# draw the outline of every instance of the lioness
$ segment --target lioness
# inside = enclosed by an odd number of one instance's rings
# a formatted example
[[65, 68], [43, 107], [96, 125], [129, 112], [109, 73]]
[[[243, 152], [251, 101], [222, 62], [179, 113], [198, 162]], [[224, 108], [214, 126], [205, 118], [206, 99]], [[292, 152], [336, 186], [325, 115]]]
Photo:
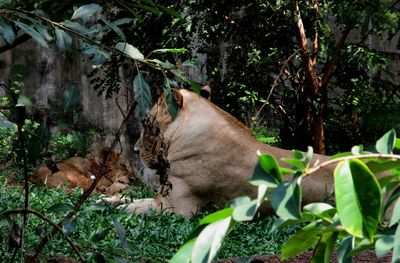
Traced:
[[[138, 141], [135, 146], [139, 151], [142, 160], [148, 168], [152, 168], [153, 172], [149, 169], [145, 170], [144, 178], [147, 183], [154, 186], [160, 186], [159, 179], [163, 175], [154, 171], [161, 171], [160, 166], [165, 166], [169, 181], [172, 186], [168, 193], [160, 187], [156, 199], [143, 199], [134, 201], [127, 206], [128, 211], [144, 212], [150, 208], [157, 210], [164, 209], [189, 217], [196, 213], [203, 205], [210, 203], [221, 205], [238, 196], [247, 195], [254, 198], [257, 194], [257, 188], [248, 183], [258, 160], [256, 151], [273, 154], [279, 161], [282, 157], [291, 157], [293, 152], [266, 145], [256, 140], [252, 135], [250, 129], [235, 118], [209, 101], [210, 93], [208, 87], [202, 90], [203, 97], [185, 89], [173, 90], [174, 97], [180, 109], [175, 119], [172, 119], [167, 108], [166, 99], [163, 94], [149, 112], [147, 122]], [[319, 173], [304, 178], [302, 184], [304, 203], [321, 201], [333, 192], [333, 179], [332, 172], [334, 167], [323, 168]], [[320, 155], [314, 155], [314, 163], [317, 159], [321, 162], [325, 161], [328, 157]], [[109, 199], [110, 202], [128, 202], [115, 197]], [[272, 209], [268, 206], [266, 213], [273, 213]]]
[[108, 149], [101, 149], [99, 157], [89, 157], [85, 158], [81, 157], [72, 157], [60, 162], [52, 162], [48, 165], [43, 165], [37, 168], [37, 169], [30, 179], [33, 182], [55, 188], [65, 184], [67, 191], [77, 187], [83, 188], [85, 190], [89, 188], [95, 178], [94, 176], [99, 173], [101, 162], [109, 152], [110, 158], [105, 170], [105, 174], [98, 183], [94, 191], [96, 193], [103, 193], [107, 195], [113, 195], [130, 186], [133, 179], [134, 181], [134, 171], [128, 160], [122, 155]]

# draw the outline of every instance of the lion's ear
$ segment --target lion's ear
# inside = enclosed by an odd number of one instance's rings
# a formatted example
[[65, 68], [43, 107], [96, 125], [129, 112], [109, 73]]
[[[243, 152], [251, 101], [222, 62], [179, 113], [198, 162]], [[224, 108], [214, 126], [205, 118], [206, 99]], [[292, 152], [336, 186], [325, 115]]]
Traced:
[[183, 101], [183, 97], [181, 93], [180, 93], [178, 89], [173, 89], [175, 88], [171, 89], [172, 93], [174, 94], [175, 98], [176, 101], [180, 108], [181, 106], [182, 108]]
[[200, 95], [208, 100], [212, 99], [211, 98], [211, 88], [207, 85], [206, 85], [202, 87], [200, 91]]

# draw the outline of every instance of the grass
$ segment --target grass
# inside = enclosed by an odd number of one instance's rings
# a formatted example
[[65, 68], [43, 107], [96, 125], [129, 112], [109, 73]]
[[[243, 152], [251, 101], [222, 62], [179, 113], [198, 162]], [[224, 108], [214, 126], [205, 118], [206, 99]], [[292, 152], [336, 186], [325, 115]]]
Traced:
[[[97, 205], [93, 204], [100, 196], [91, 196], [69, 226], [65, 226], [65, 230], [73, 231], [67, 235], [81, 248], [82, 255], [90, 262], [118, 262], [166, 262], [177, 250], [181, 246], [202, 217], [206, 215], [206, 211], [191, 219], [187, 219], [181, 216], [168, 214], [157, 214], [153, 212], [146, 214], [128, 214], [122, 209], [117, 209], [111, 206]], [[219, 253], [217, 258], [227, 258], [235, 256], [248, 256], [256, 254], [272, 254], [279, 253], [280, 247], [293, 230], [278, 231], [272, 232], [273, 218], [267, 218], [251, 223], [239, 223], [225, 241]], [[68, 211], [62, 209], [65, 205], [58, 209], [48, 209], [57, 204], [75, 204], [82, 191], [78, 189], [68, 194], [64, 189], [48, 189], [42, 186], [30, 185], [30, 207], [56, 222], [62, 219]], [[23, 192], [19, 183], [12, 185], [6, 183], [6, 179], [12, 174], [9, 170], [0, 170], [0, 211], [23, 207]], [[30, 216], [26, 233], [25, 249], [28, 253], [34, 251], [43, 236], [50, 230], [50, 226], [44, 223], [38, 217]], [[3, 218], [0, 222], [0, 260], [2, 256], [5, 263], [12, 257], [8, 245], [8, 238], [13, 220], [20, 225], [21, 217], [14, 216], [7, 220]], [[76, 257], [70, 247], [61, 235], [56, 235], [49, 242], [42, 254], [43, 258], [59, 255]], [[148, 197], [155, 194], [144, 186], [130, 189], [135, 198]], [[21, 178], [18, 174], [17, 178]]]

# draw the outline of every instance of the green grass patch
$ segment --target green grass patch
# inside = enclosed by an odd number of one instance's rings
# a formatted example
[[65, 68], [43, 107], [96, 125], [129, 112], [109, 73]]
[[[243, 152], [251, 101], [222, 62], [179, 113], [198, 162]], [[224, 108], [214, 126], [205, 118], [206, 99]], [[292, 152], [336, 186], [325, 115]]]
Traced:
[[[95, 201], [101, 197], [93, 194], [84, 204], [81, 210], [66, 229], [72, 232], [67, 235], [80, 247], [83, 256], [90, 262], [102, 262], [94, 260], [104, 258], [106, 262], [141, 262], [147, 260], [154, 262], [167, 262], [184, 242], [199, 221], [207, 212], [202, 213], [191, 219], [187, 219], [181, 216], [163, 213], [159, 214], [152, 212], [145, 214], [128, 214], [122, 209], [118, 209], [109, 205], [95, 205]], [[248, 256], [256, 254], [268, 254], [279, 253], [280, 247], [287, 238], [290, 231], [271, 232], [273, 218], [266, 218], [255, 222], [238, 224], [225, 241], [217, 258], [228, 258], [234, 256]], [[30, 208], [40, 212], [54, 222], [58, 222], [68, 213], [65, 209], [77, 202], [82, 191], [78, 189], [69, 193], [62, 189], [48, 189], [42, 186], [30, 185]], [[23, 194], [21, 183], [11, 185], [6, 182], [6, 178], [10, 176], [10, 172], [3, 170], [0, 174], [0, 211], [4, 211], [23, 207]], [[33, 252], [42, 238], [52, 228], [37, 217], [30, 215], [25, 236], [25, 252]], [[51, 239], [41, 255], [46, 258], [58, 255], [76, 257], [68, 243], [64, 240], [62, 235], [58, 234]], [[12, 252], [8, 246], [8, 237], [13, 221], [20, 225], [22, 216], [11, 216], [8, 221], [3, 218], [0, 222], [0, 232], [2, 236], [0, 240], [0, 250], [6, 263], [10, 260]], [[138, 198], [150, 197], [155, 194], [145, 186], [131, 188], [128, 195]], [[62, 204], [55, 207], [54, 204]]]

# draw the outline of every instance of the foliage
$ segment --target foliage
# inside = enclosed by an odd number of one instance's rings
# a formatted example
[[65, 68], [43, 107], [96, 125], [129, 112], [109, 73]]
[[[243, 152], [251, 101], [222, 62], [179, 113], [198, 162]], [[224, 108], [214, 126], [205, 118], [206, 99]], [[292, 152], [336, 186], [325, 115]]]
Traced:
[[[399, 150], [400, 139], [396, 139], [396, 133], [392, 129], [377, 141], [373, 152], [364, 151], [361, 146], [355, 146], [350, 153], [345, 153], [334, 156], [330, 161], [311, 166], [312, 148], [306, 153], [294, 151], [294, 159], [283, 159], [293, 168], [289, 169], [280, 167], [272, 155], [259, 153], [258, 169], [255, 170], [251, 184], [258, 186], [258, 197], [254, 201], [247, 197], [239, 197], [228, 204], [226, 208], [209, 215], [202, 219], [194, 233], [193, 239], [189, 240], [174, 256], [170, 262], [178, 262], [183, 258], [188, 262], [211, 262], [216, 255], [225, 237], [237, 223], [252, 220], [258, 207], [265, 202], [271, 202], [272, 206], [279, 218], [278, 223], [283, 226], [292, 225], [304, 225], [301, 229], [290, 236], [281, 249], [281, 258], [286, 260], [313, 247], [312, 262], [329, 262], [336, 243], [340, 243], [336, 249], [340, 262], [347, 262], [353, 255], [374, 247], [379, 257], [383, 256], [393, 249], [393, 257], [392, 262], [398, 262], [398, 246], [397, 242], [400, 226], [399, 221], [400, 201], [399, 197], [400, 181], [398, 170], [400, 166], [400, 156], [392, 153]], [[335, 206], [325, 203], [311, 203], [301, 208], [301, 179], [307, 176], [314, 176], [323, 167], [333, 163], [337, 163], [334, 175]], [[288, 181], [283, 180], [282, 172], [292, 174], [294, 178]], [[377, 173], [387, 172], [378, 180]], [[395, 205], [392, 211], [388, 207]]]

